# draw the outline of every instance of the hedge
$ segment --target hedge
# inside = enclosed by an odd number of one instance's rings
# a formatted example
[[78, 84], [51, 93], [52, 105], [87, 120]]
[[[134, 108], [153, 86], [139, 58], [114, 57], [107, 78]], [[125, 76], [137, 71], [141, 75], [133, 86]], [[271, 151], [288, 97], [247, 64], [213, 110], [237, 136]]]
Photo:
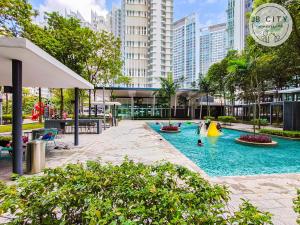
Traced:
[[271, 129], [262, 129], [261, 128], [260, 133], [274, 135], [286, 137], [293, 138], [300, 138], [300, 131], [287, 131]]
[[162, 164], [146, 165], [126, 160], [120, 165], [109, 164], [103, 165], [96, 162], [88, 162], [86, 166], [81, 164], [68, 165], [64, 168], [46, 169], [43, 176], [22, 177], [18, 179], [16, 184], [9, 186], [3, 185], [0, 189], [0, 214], [7, 213], [11, 214], [13, 218], [10, 224], [42, 224], [46, 225], [71, 224], [125, 224], [129, 225], [138, 224], [240, 224], [271, 224], [271, 214], [260, 211], [248, 202], [244, 200], [238, 211], [231, 212], [227, 206], [229, 199], [229, 190], [223, 186], [210, 184], [197, 173], [192, 172], [185, 168], [168, 163]]
[[[22, 127], [23, 130], [29, 130], [42, 128], [44, 127], [44, 123], [30, 123], [26, 124], [23, 124]], [[0, 127], [0, 133], [2, 133], [11, 132], [12, 130], [12, 125], [3, 125], [1, 126]]]
[[[2, 118], [5, 124], [6, 123], [7, 124], [12, 123], [12, 114], [4, 114], [3, 113]], [[25, 119], [27, 117], [24, 115], [23, 114], [22, 119]]]
[[266, 126], [270, 123], [269, 122], [267, 119], [254, 119], [256, 120], [251, 120], [251, 124], [259, 125], [260, 124], [262, 126]]
[[236, 122], [236, 118], [232, 116], [220, 116], [219, 115], [218, 120], [225, 123], [231, 123]]
[[12, 137], [10, 136], [0, 136], [0, 146], [3, 147], [7, 146], [8, 142], [9, 144], [11, 140], [12, 142]]
[[211, 116], [204, 116], [204, 120], [210, 119], [211, 120], [215, 120], [215, 117]]

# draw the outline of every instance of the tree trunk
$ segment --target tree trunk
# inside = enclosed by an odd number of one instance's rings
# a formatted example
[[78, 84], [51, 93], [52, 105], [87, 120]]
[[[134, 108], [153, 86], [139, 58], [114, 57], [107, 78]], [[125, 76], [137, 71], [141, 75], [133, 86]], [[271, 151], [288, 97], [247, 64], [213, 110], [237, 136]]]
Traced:
[[[39, 103], [40, 113], [43, 111], [42, 108], [42, 101], [41, 92], [41, 88], [38, 89], [39, 93]], [[42, 123], [42, 114], [39, 115], [39, 123]]]
[[200, 103], [201, 101], [200, 112], [199, 118], [200, 117], [199, 119], [201, 120], [202, 119], [202, 115], [203, 103], [202, 105], [203, 96], [201, 96], [201, 100]]
[[207, 116], [210, 116], [209, 103], [208, 97], [208, 93], [206, 93], [207, 107]]
[[102, 88], [103, 92], [103, 112], [104, 118], [103, 116], [104, 126], [104, 130], [106, 130], [106, 118], [105, 107], [106, 109], [105, 105], [106, 107], [105, 102], [105, 85], [103, 85], [103, 90]]
[[61, 97], [60, 102], [60, 118], [63, 119], [64, 104], [64, 97], [63, 90], [61, 87], [60, 92], [60, 99]]
[[88, 105], [89, 103], [89, 108], [88, 115], [89, 113], [89, 118], [91, 118], [91, 90], [90, 88], [88, 92], [89, 96], [88, 99], [89, 97], [89, 102]]
[[171, 125], [171, 96], [169, 99], [169, 116], [168, 114], [169, 120], [169, 125]]
[[5, 113], [8, 114], [9, 114], [8, 109], [9, 111], [9, 106], [8, 93], [6, 93], [5, 96], [6, 97], [5, 104]]

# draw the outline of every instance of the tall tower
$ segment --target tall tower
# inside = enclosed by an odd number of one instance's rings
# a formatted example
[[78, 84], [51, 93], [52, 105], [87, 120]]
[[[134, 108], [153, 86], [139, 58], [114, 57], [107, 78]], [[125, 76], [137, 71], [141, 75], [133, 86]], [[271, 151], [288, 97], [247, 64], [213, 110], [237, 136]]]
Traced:
[[123, 29], [122, 33], [123, 51], [123, 55], [125, 63], [124, 68], [124, 73], [132, 79], [131, 87], [160, 87], [160, 77], [165, 77], [172, 69], [172, 48], [171, 50], [172, 42], [173, 5], [173, 0], [123, 0], [122, 5], [122, 25]]
[[228, 48], [228, 49], [232, 49], [236, 50], [240, 52], [244, 50], [246, 42], [246, 38], [249, 33], [248, 22], [246, 16], [247, 13], [252, 11], [253, 0], [228, 0], [227, 18]]
[[203, 28], [200, 29], [200, 67], [199, 71], [202, 76], [206, 75], [211, 65], [220, 61], [224, 58], [226, 57], [227, 51], [227, 40], [226, 23], [221, 23], [223, 24], [218, 24]]
[[198, 20], [196, 14], [191, 15], [183, 18], [173, 23], [173, 29], [173, 76], [175, 81], [177, 81], [184, 77], [184, 80], [180, 87], [184, 88], [191, 88], [193, 83], [197, 80], [198, 76], [199, 62], [199, 53], [198, 49], [199, 45], [198, 32]]

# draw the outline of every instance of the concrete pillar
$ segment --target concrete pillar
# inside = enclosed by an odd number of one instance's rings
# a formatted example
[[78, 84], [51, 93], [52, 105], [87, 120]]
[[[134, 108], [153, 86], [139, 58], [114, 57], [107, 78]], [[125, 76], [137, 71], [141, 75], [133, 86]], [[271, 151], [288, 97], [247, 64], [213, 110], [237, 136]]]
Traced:
[[22, 75], [22, 62], [18, 60], [13, 59], [12, 62], [12, 75], [13, 97], [13, 110], [12, 117], [13, 115], [12, 130], [12, 139], [13, 145], [12, 143], [13, 153], [13, 173], [20, 174], [18, 175], [23, 175], [23, 151], [22, 128]]
[[131, 119], [135, 118], [134, 117], [134, 98], [132, 95], [131, 100]]
[[156, 97], [157, 96], [153, 95], [152, 109], [152, 115], [154, 118], [155, 114], [155, 109], [156, 101]]
[[74, 112], [74, 121], [75, 119], [74, 124], [75, 128], [74, 135], [74, 145], [77, 146], [79, 145], [79, 89], [77, 88], [75, 88], [75, 95]]

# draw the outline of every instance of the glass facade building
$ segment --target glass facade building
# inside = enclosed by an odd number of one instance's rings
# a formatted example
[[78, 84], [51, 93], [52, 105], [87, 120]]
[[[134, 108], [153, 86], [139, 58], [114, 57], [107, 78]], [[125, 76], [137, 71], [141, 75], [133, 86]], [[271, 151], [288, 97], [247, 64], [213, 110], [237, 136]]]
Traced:
[[201, 76], [205, 76], [207, 73], [211, 65], [222, 60], [222, 59], [226, 57], [227, 51], [227, 40], [226, 23], [221, 23], [223, 24], [219, 24], [203, 28], [200, 29], [200, 35], [199, 39], [200, 39], [199, 45], [200, 59], [199, 71]]
[[173, 25], [173, 76], [175, 81], [178, 81], [182, 79], [181, 86], [183, 88], [191, 88], [193, 84], [198, 78], [198, 64], [199, 60], [198, 56], [199, 56], [197, 49], [198, 49], [197, 35], [198, 25], [196, 13], [191, 15], [183, 18], [177, 21]]

